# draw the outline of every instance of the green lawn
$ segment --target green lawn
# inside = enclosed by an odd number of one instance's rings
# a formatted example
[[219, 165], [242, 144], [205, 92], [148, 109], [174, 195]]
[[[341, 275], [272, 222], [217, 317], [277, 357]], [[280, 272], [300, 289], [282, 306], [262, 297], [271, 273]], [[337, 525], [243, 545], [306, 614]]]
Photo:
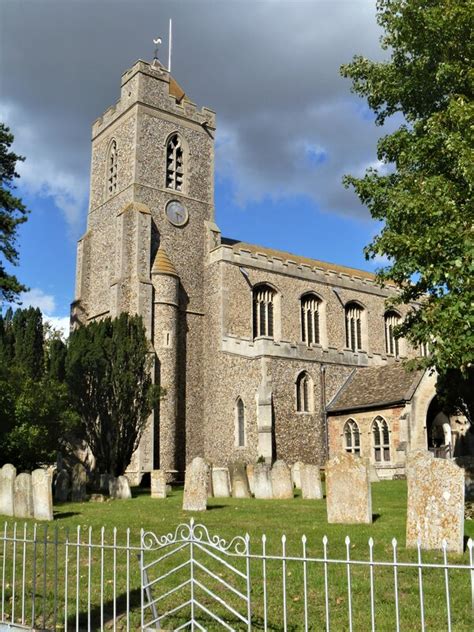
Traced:
[[[102, 554], [98, 548], [81, 547], [77, 557], [77, 546], [65, 546], [66, 531], [70, 542], [77, 542], [77, 526], [81, 528], [80, 542], [87, 543], [89, 526], [92, 530], [92, 542], [100, 543], [101, 527], [105, 527], [104, 542], [112, 544], [115, 536], [117, 544], [125, 544], [129, 528], [130, 543], [139, 545], [141, 528], [160, 536], [173, 531], [179, 523], [188, 522], [192, 518], [206, 525], [211, 535], [216, 534], [227, 540], [249, 533], [251, 554], [260, 554], [262, 550], [262, 535], [266, 534], [267, 554], [280, 555], [282, 550], [281, 535], [286, 534], [286, 555], [301, 556], [302, 550], [301, 535], [307, 535], [307, 556], [323, 557], [323, 535], [329, 537], [328, 556], [335, 559], [346, 559], [345, 535], [351, 537], [350, 554], [353, 559], [368, 560], [368, 538], [374, 538], [374, 560], [392, 561], [392, 537], [399, 541], [399, 560], [416, 561], [416, 551], [405, 551], [406, 482], [389, 480], [372, 486], [375, 521], [372, 525], [327, 525], [325, 501], [305, 501], [298, 497], [287, 501], [210, 499], [207, 513], [193, 514], [181, 510], [182, 490], [174, 490], [167, 500], [150, 499], [148, 491], [136, 490], [133, 500], [102, 503], [68, 503], [54, 507], [59, 542], [57, 560], [53, 556], [55, 533], [50, 527], [46, 544], [38, 544], [36, 554], [36, 589], [35, 614], [37, 626], [52, 627], [56, 602], [57, 629], [64, 629], [65, 564], [68, 564], [67, 611], [67, 629], [74, 629], [78, 620], [80, 629], [88, 629], [88, 601], [91, 605], [90, 629], [111, 628], [126, 629], [126, 603], [128, 594], [131, 608], [130, 629], [138, 629], [140, 622], [140, 581], [136, 555], [108, 549]], [[445, 578], [443, 570], [424, 570], [425, 630], [447, 630]], [[452, 570], [449, 575], [452, 630], [473, 630], [469, 571]], [[418, 569], [399, 569], [399, 590], [401, 630], [421, 630], [418, 584]], [[374, 569], [375, 583], [376, 630], [395, 630], [395, 613], [393, 569], [380, 567]], [[348, 630], [347, 569], [345, 565], [329, 566], [329, 607], [331, 630]], [[287, 622], [289, 630], [304, 630], [303, 585], [303, 563], [287, 562], [284, 574], [287, 592]], [[351, 568], [353, 630], [370, 630], [370, 593], [369, 566]], [[283, 570], [281, 560], [267, 561], [266, 574], [268, 630], [283, 630]], [[313, 630], [325, 629], [325, 613], [323, 564], [308, 564], [307, 571], [309, 628]], [[264, 628], [262, 560], [251, 560], [250, 569], [252, 580], [252, 629], [259, 630]], [[242, 591], [245, 583], [219, 562], [197, 550], [196, 558], [214, 573]], [[202, 571], [197, 570], [195, 575], [203, 584], [242, 613], [244, 606], [236, 596]], [[184, 568], [156, 586], [153, 591], [154, 598], [189, 577], [189, 568]], [[11, 575], [12, 544], [8, 545], [6, 553], [6, 612], [11, 613], [13, 583]], [[149, 571], [152, 579], [186, 560], [182, 550]], [[183, 603], [187, 590], [172, 595], [160, 604], [160, 612]], [[25, 553], [29, 591], [33, 586], [33, 550], [30, 544]], [[15, 552], [17, 563], [15, 589], [18, 596], [23, 550], [19, 544]], [[423, 561], [442, 562], [442, 553], [423, 552]], [[468, 564], [468, 552], [461, 556], [450, 556], [451, 562]], [[464, 534], [474, 538], [474, 524], [468, 520]], [[234, 615], [226, 615], [231, 626], [243, 630]], [[208, 607], [214, 602], [201, 591], [199, 600]], [[230, 561], [243, 571], [246, 559], [237, 558]], [[179, 613], [170, 624], [176, 627], [186, 621]], [[207, 629], [222, 629], [204, 617], [203, 624]], [[224, 617], [223, 606], [216, 605], [212, 611]], [[16, 601], [15, 620], [21, 619], [21, 608]], [[147, 553], [146, 562], [156, 559], [157, 553]], [[105, 605], [103, 613], [99, 606], [102, 591]], [[44, 574], [44, 548], [49, 551]], [[130, 591], [126, 590], [128, 564]], [[105, 570], [101, 578], [101, 554]], [[37, 537], [44, 537], [41, 525]], [[117, 571], [114, 584], [114, 563]]]

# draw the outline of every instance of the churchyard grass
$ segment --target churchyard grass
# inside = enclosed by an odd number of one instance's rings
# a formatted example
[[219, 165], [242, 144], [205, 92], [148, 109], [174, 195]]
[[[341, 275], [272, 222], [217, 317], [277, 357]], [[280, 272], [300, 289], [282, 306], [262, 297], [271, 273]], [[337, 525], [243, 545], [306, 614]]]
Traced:
[[[115, 527], [117, 544], [125, 544], [127, 528], [131, 544], [139, 544], [141, 528], [152, 531], [158, 536], [173, 532], [178, 524], [194, 519], [206, 525], [210, 533], [229, 540], [236, 536], [250, 534], [250, 553], [262, 554], [262, 535], [266, 534], [266, 554], [280, 555], [282, 551], [281, 535], [286, 534], [286, 555], [302, 555], [302, 534], [307, 535], [307, 556], [323, 556], [322, 537], [327, 534], [329, 541], [328, 558], [346, 559], [345, 536], [349, 534], [351, 559], [369, 560], [368, 538], [374, 538], [374, 560], [393, 560], [392, 538], [398, 538], [399, 561], [417, 561], [416, 551], [405, 551], [406, 481], [388, 481], [372, 485], [374, 521], [373, 525], [327, 525], [325, 500], [303, 500], [298, 496], [292, 500], [270, 500], [210, 498], [207, 512], [195, 513], [182, 511], [182, 489], [174, 489], [168, 499], [151, 499], [147, 490], [134, 489], [134, 498], [103, 503], [66, 503], [55, 506], [55, 525], [59, 530], [59, 540], [64, 542], [67, 529], [72, 543], [77, 536], [77, 527], [81, 526], [81, 541], [87, 542], [89, 526], [92, 530], [94, 542], [100, 542], [100, 528], [105, 527], [105, 542], [113, 544]], [[117, 602], [114, 612], [113, 548], [105, 553], [104, 598], [105, 602], [104, 621], [108, 628], [115, 615], [118, 630], [125, 629], [124, 614], [126, 598], [123, 589], [126, 559], [123, 554], [116, 555], [117, 583], [115, 590]], [[444, 592], [444, 570], [423, 570], [426, 630], [446, 630], [446, 612]], [[420, 629], [420, 616], [417, 568], [398, 570], [401, 630]], [[473, 630], [469, 573], [465, 571], [450, 571], [452, 630]], [[78, 597], [80, 608], [79, 628], [86, 629], [87, 581], [89, 562], [87, 548], [80, 552], [80, 595], [76, 595], [76, 548], [71, 546], [69, 564], [69, 630], [76, 625], [75, 604]], [[376, 630], [394, 630], [393, 568], [375, 568]], [[329, 567], [329, 600], [332, 630], [348, 630], [347, 605], [347, 568], [339, 565]], [[288, 630], [303, 630], [303, 563], [288, 561], [286, 566], [287, 612]], [[368, 567], [353, 567], [351, 573], [353, 597], [352, 607], [355, 630], [370, 630], [370, 588]], [[267, 561], [268, 630], [283, 629], [282, 561]], [[309, 629], [323, 630], [325, 619], [323, 564], [308, 565]], [[263, 605], [262, 562], [254, 559], [251, 563], [253, 629], [263, 629]], [[130, 580], [131, 629], [138, 629], [140, 608], [139, 571], [136, 554], [129, 556]], [[99, 572], [91, 574], [92, 629], [99, 628]], [[206, 558], [206, 565], [235, 585], [231, 572]], [[442, 552], [423, 552], [423, 561], [443, 563]], [[45, 600], [52, 601], [54, 593], [54, 572], [48, 578]], [[212, 585], [206, 584], [231, 603], [233, 598], [230, 592], [217, 587], [214, 580]], [[164, 561], [162, 571], [173, 568], [185, 558], [172, 558]], [[96, 570], [100, 562], [100, 552], [95, 548], [89, 561]], [[466, 551], [462, 556], [450, 555], [450, 561], [467, 564], [469, 559]], [[466, 520], [465, 535], [474, 538], [474, 523]], [[182, 602], [176, 593], [165, 602], [168, 608]], [[59, 577], [64, 568], [64, 546], [59, 555]], [[186, 574], [178, 575], [168, 584], [169, 589]], [[172, 622], [176, 626], [185, 622], [179, 616]], [[208, 630], [220, 628], [207, 623]], [[230, 624], [241, 630], [235, 619]], [[42, 565], [40, 545], [38, 567]], [[241, 569], [246, 560], [237, 560]], [[55, 539], [52, 528], [48, 538]], [[63, 578], [59, 594], [63, 594]]]

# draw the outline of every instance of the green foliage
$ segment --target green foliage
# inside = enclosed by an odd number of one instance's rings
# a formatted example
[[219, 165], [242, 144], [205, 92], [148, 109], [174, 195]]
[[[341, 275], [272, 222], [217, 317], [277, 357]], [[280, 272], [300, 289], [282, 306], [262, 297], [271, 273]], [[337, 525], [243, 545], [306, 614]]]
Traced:
[[[25, 159], [15, 154], [10, 148], [14, 138], [7, 126], [0, 122], [0, 255], [4, 260], [12, 265], [18, 265], [18, 253], [15, 246], [18, 225], [26, 221], [28, 212], [20, 198], [13, 195], [14, 187], [13, 181], [19, 176], [16, 172], [16, 163]], [[17, 298], [18, 294], [26, 289], [15, 276], [7, 273], [4, 263], [0, 258], [0, 301], [12, 302]]]
[[141, 317], [124, 314], [113, 320], [109, 318], [80, 327], [71, 334], [66, 365], [67, 379], [75, 408], [80, 416], [86, 440], [96, 458], [99, 470], [115, 475], [123, 474], [137, 446], [160, 389], [152, 384], [151, 373], [152, 358], [149, 349]]
[[471, 424], [471, 430], [474, 430], [474, 420], [473, 416], [474, 406], [474, 367], [472, 366], [463, 372], [457, 369], [449, 369], [439, 375], [437, 381], [436, 388], [439, 401], [442, 408], [449, 414], [458, 415], [460, 414], [465, 416]]
[[376, 62], [357, 56], [341, 69], [342, 75], [351, 79], [353, 91], [366, 98], [380, 126], [393, 114], [401, 113], [406, 121], [394, 132], [379, 139], [377, 157], [386, 168], [368, 170], [363, 178], [347, 176], [344, 183], [353, 187], [374, 218], [384, 223], [381, 232], [366, 249], [366, 257], [387, 256], [390, 263], [377, 272], [381, 283], [394, 282], [401, 291], [394, 303], [419, 302], [419, 307], [412, 309], [397, 333], [408, 338], [413, 345], [428, 344], [432, 355], [417, 362], [423, 366], [435, 366], [440, 373], [453, 369], [466, 370], [474, 357], [474, 295], [473, 288], [474, 222], [473, 185], [474, 181], [473, 140], [474, 106], [473, 102], [474, 14], [472, 0], [379, 0], [377, 4], [378, 20], [385, 33], [381, 40], [382, 47], [390, 53], [389, 61]]

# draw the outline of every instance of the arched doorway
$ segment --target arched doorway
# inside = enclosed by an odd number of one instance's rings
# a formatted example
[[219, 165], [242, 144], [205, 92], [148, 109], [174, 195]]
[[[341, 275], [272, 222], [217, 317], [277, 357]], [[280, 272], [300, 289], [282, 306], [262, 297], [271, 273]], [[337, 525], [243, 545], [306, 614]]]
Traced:
[[428, 408], [426, 421], [427, 447], [430, 452], [433, 452], [435, 457], [442, 458], [450, 458], [452, 455], [452, 435], [449, 417], [443, 412], [436, 395], [432, 400]]

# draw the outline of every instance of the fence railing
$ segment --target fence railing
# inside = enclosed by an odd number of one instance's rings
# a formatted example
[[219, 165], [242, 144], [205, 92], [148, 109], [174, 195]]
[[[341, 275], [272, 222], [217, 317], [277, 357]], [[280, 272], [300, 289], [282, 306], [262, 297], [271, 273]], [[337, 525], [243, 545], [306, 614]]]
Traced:
[[383, 630], [474, 630], [474, 542], [468, 539], [465, 556], [450, 558], [445, 543], [439, 553], [400, 549], [395, 538], [387, 546], [369, 539], [365, 551], [348, 537], [338, 545], [330, 545], [326, 535], [320, 542], [312, 542], [304, 535], [299, 542], [267, 538], [251, 541], [248, 536], [237, 536], [229, 541], [210, 533], [205, 526], [191, 521], [164, 535], [141, 531], [135, 534], [103, 529], [94, 535], [92, 528], [64, 529], [56, 526], [5, 524], [0, 536], [1, 582], [0, 626], [47, 630], [219, 630]]

